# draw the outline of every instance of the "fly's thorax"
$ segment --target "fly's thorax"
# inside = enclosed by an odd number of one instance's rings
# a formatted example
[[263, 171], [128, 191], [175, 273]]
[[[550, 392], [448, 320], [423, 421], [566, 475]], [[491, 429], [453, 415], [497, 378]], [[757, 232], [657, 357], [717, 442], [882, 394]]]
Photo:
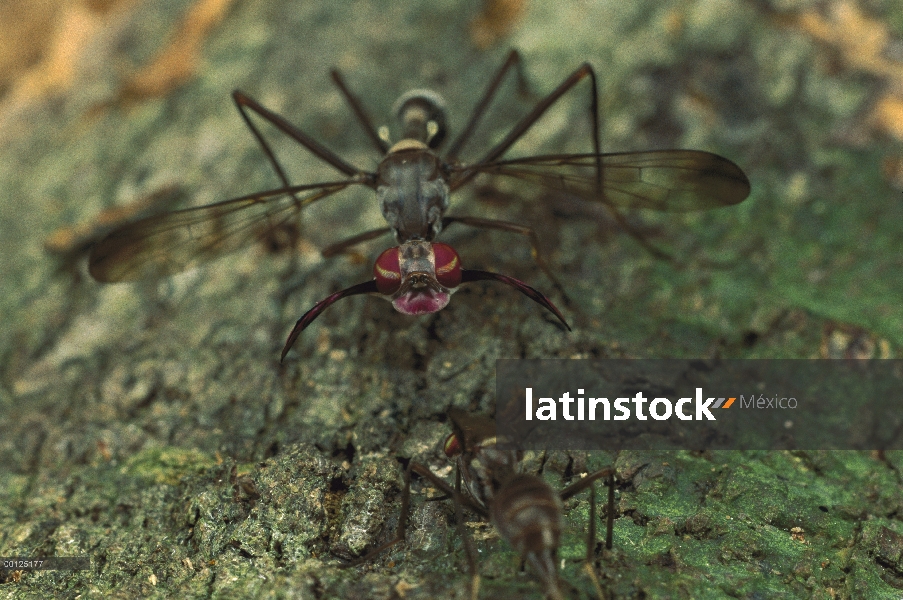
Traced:
[[492, 505], [495, 501], [498, 491], [504, 487], [508, 481], [516, 477], [519, 458], [515, 451], [500, 449], [497, 445], [497, 440], [494, 436], [483, 440], [477, 445], [471, 448], [461, 456], [461, 465], [469, 487], [473, 496], [486, 506]]
[[439, 158], [423, 143], [413, 139], [405, 139], [394, 145], [378, 167], [378, 179], [377, 196], [382, 214], [392, 229], [399, 244], [414, 239], [432, 240], [441, 231], [442, 217], [449, 205], [449, 188], [444, 176]]

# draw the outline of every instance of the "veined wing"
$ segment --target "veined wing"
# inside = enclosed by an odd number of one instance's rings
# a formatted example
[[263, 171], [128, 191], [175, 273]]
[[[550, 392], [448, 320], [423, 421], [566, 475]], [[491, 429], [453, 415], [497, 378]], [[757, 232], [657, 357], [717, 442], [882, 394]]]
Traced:
[[307, 205], [360, 182], [356, 180], [294, 186], [266, 191], [200, 207], [171, 212], [144, 218], [115, 229], [94, 246], [89, 257], [89, 272], [99, 282], [119, 282], [171, 275], [251, 244], [264, 232], [295, 219], [298, 211]]
[[[742, 201], [749, 195], [750, 185], [746, 176], [739, 167], [729, 160], [711, 153], [693, 150], [666, 150], [656, 151], [603, 154], [575, 154], [538, 156], [494, 162], [484, 165], [463, 165], [452, 170], [451, 187], [456, 188], [456, 181], [465, 182], [478, 173], [517, 177], [544, 187], [594, 201], [600, 201], [619, 208], [641, 208], [673, 212], [703, 210], [736, 204]], [[597, 160], [601, 160], [602, 192], [597, 189]]]
[[118, 205], [104, 209], [90, 221], [57, 229], [44, 241], [44, 248], [48, 253], [62, 257], [67, 260], [74, 259], [79, 255], [90, 250], [93, 245], [113, 230], [126, 223], [173, 207], [184, 195], [183, 187], [175, 184], [167, 184], [142, 197], [123, 205]]

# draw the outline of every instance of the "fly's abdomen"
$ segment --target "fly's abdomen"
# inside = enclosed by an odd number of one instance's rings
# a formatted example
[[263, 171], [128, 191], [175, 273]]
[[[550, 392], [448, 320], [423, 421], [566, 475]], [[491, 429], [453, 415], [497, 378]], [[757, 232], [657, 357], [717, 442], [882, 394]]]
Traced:
[[491, 503], [490, 516], [501, 537], [507, 540], [523, 559], [531, 564], [545, 585], [547, 596], [556, 599], [562, 598], [557, 575], [557, 550], [559, 546], [562, 527], [562, 505], [559, 495], [542, 479], [534, 475], [521, 474], [509, 479], [495, 494]]
[[559, 544], [562, 526], [562, 505], [559, 497], [544, 480], [534, 475], [519, 474], [515, 476], [499, 489], [494, 496], [492, 504], [491, 519], [501, 535], [523, 558], [532, 553], [540, 554], [547, 550], [556, 550]]

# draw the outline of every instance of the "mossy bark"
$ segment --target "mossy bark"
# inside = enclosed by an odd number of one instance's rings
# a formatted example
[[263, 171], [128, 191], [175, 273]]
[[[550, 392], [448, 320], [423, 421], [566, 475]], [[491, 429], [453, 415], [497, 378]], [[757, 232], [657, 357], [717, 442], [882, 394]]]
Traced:
[[[91, 571], [10, 573], [0, 590], [12, 598], [41, 597], [407, 597], [467, 597], [468, 577], [449, 502], [427, 502], [424, 486], [416, 485], [407, 540], [369, 565], [345, 571], [338, 565], [391, 536], [397, 524], [402, 477], [398, 457], [416, 459], [451, 477], [441, 450], [449, 405], [487, 412], [494, 403], [494, 359], [524, 357], [815, 357], [839, 351], [893, 356], [903, 343], [901, 261], [903, 204], [880, 167], [900, 146], [872, 130], [867, 116], [888, 81], [840, 59], [837, 67], [798, 24], [816, 12], [804, 3], [651, 2], [531, 3], [509, 36], [487, 51], [477, 50], [468, 31], [477, 3], [237, 3], [205, 38], [195, 77], [159, 98], [115, 99], [128, 69], [151, 59], [189, 8], [189, 2], [131, 4], [111, 40], [93, 39], [97, 55], [72, 86], [35, 101], [4, 121], [0, 190], [4, 335], [0, 336], [0, 556], [90, 555]], [[653, 259], [596, 208], [557, 204], [523, 185], [498, 182], [486, 203], [464, 192], [453, 199], [453, 212], [511, 218], [536, 224], [572, 301], [566, 305], [531, 261], [527, 244], [506, 234], [449, 230], [442, 240], [455, 245], [466, 265], [508, 273], [552, 294], [575, 329], [567, 335], [535, 305], [508, 289], [479, 284], [465, 288], [438, 314], [409, 319], [376, 298], [348, 299], [330, 308], [303, 336], [283, 366], [277, 356], [291, 324], [319, 298], [369, 276], [369, 263], [383, 247], [372, 243], [355, 256], [323, 261], [316, 249], [382, 222], [372, 194], [350, 193], [306, 210], [297, 252], [271, 253], [263, 243], [167, 281], [102, 286], [48, 256], [41, 244], [55, 229], [174, 183], [197, 205], [253, 192], [278, 183], [229, 100], [232, 88], [243, 89], [355, 163], [371, 169], [378, 158], [330, 83], [329, 68], [340, 68], [379, 124], [387, 122], [393, 98], [413, 87], [433, 87], [444, 95], [458, 130], [509, 46], [521, 49], [533, 93], [545, 93], [585, 60], [599, 73], [604, 147], [610, 151], [687, 147], [722, 153], [746, 169], [753, 196], [738, 207], [692, 215], [630, 215], [650, 240], [676, 252], [678, 265]], [[554, 454], [525, 461], [560, 488], [567, 476], [616, 462], [619, 478], [614, 552], [598, 561], [603, 586], [613, 598], [899, 598], [903, 586], [901, 452], [764, 452]], [[475, 526], [485, 598], [540, 597], [542, 588], [487, 526]], [[586, 149], [585, 90], [579, 90], [515, 149], [522, 154]], [[593, 589], [580, 567], [588, 505], [584, 494], [568, 502], [563, 577], [584, 598]], [[283, 139], [275, 144], [295, 183], [335, 179], [337, 174]], [[902, 36], [900, 7], [878, 2], [872, 18]], [[501, 125], [530, 99], [513, 98], [491, 120]]]

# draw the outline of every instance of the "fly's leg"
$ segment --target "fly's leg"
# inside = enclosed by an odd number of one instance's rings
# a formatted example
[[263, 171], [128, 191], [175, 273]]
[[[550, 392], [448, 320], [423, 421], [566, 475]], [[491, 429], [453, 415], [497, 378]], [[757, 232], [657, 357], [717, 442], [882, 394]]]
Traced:
[[459, 503], [476, 514], [487, 519], [489, 515], [487, 510], [469, 499], [432, 472], [425, 466], [419, 463], [412, 463], [412, 471], [425, 478], [436, 488], [448, 497], [458, 497], [460, 501]]
[[350, 568], [368, 562], [386, 550], [399, 542], [404, 541], [406, 536], [406, 526], [410, 510], [410, 498], [411, 472], [412, 468], [415, 463], [409, 462], [404, 474], [404, 488], [402, 494], [402, 501], [398, 524], [395, 537], [372, 550], [368, 552], [363, 556], [346, 563], [340, 565], [340, 568]]
[[[596, 506], [594, 482], [590, 482], [590, 513], [588, 526], [586, 556], [584, 568], [593, 585], [600, 600], [606, 597], [596, 574], [594, 566], [595, 562], [596, 530]], [[606, 525], [606, 539], [605, 546], [607, 550], [611, 550], [613, 543], [614, 495], [614, 475], [613, 471], [608, 474], [607, 486], [608, 490]]]
[[609, 473], [608, 480], [608, 493], [607, 506], [606, 529], [606, 549], [611, 550], [613, 546], [613, 535], [614, 509], [614, 472], [613, 470]]
[[592, 582], [600, 599], [604, 597], [602, 589], [594, 568], [596, 537], [595, 527], [596, 515], [595, 490], [594, 485], [595, 481], [603, 477], [607, 478], [608, 493], [606, 527], [606, 541], [605, 546], [607, 550], [611, 550], [613, 545], [614, 499], [614, 468], [604, 468], [588, 475], [567, 487], [559, 493], [563, 501], [590, 487], [590, 513], [587, 536], [586, 557], [584, 568]]
[[611, 466], [594, 472], [584, 477], [568, 486], [559, 492], [562, 502], [579, 493], [591, 485], [597, 480], [604, 477], [608, 478], [609, 493], [608, 502], [608, 512], [606, 538], [606, 549], [612, 549], [614, 509], [614, 470]]
[[456, 531], [461, 540], [464, 545], [468, 563], [469, 572], [471, 576], [471, 585], [470, 594], [471, 600], [478, 600], [480, 584], [480, 577], [477, 565], [476, 555], [471, 538], [465, 530], [462, 507], [462, 497], [460, 492], [461, 486], [461, 477], [460, 470], [456, 468], [456, 489], [454, 490], [453, 499], [455, 508], [456, 526]]
[[[591, 65], [584, 63], [568, 77], [554, 90], [539, 102], [509, 133], [506, 137], [484, 155], [474, 166], [479, 166], [497, 160], [538, 121], [540, 117], [564, 95], [585, 78], [590, 79], [590, 97], [589, 108], [591, 123], [591, 139], [593, 152], [596, 157], [596, 189], [598, 197], [606, 204], [619, 226], [655, 257], [671, 262], [675, 262], [671, 255], [653, 245], [616, 210], [604, 202], [604, 166], [602, 161], [599, 128], [598, 91], [595, 71]], [[479, 119], [500, 82], [501, 78], [510, 67], [509, 63], [519, 63], [519, 56], [514, 51], [498, 74], [471, 119]], [[472, 180], [480, 170], [475, 169], [455, 180], [451, 186], [452, 192]], [[455, 152], [449, 152], [449, 160], [455, 156]]]
[[383, 236], [391, 231], [389, 227], [385, 227], [365, 232], [335, 243], [328, 246], [321, 251], [321, 255], [325, 258], [329, 258], [344, 253], [351, 248], [367, 241]]
[[[280, 163], [271, 147], [251, 118], [250, 111], [266, 120], [286, 135], [298, 142], [314, 155], [346, 175], [366, 178], [375, 181], [375, 175], [365, 173], [347, 162], [330, 150], [319, 143], [281, 116], [268, 109], [239, 90], [235, 90], [232, 95], [233, 100], [243, 119], [258, 143], [284, 187], [290, 187], [290, 183], [284, 169]], [[296, 258], [293, 254], [291, 264], [282, 279], [288, 278], [295, 270], [295, 262]], [[291, 194], [300, 211], [301, 202], [297, 195]], [[375, 183], [368, 182], [368, 186], [375, 187]], [[294, 233], [295, 237], [300, 234], [300, 229]]]
[[[251, 119], [248, 111], [252, 111], [270, 123], [286, 135], [299, 143], [318, 158], [329, 164], [347, 176], [352, 177], [360, 176], [366, 172], [352, 165], [299, 129], [283, 117], [271, 111], [239, 90], [234, 90], [233, 99], [243, 119], [260, 145], [265, 154], [284, 185], [289, 188], [289, 183], [285, 172], [268, 143]], [[370, 187], [376, 187], [374, 182]]]
[[372, 121], [359, 100], [351, 91], [345, 83], [343, 78], [337, 70], [333, 70], [331, 74], [333, 81], [336, 85], [369, 138], [381, 155], [385, 155], [389, 151], [389, 146], [385, 140], [381, 138]]
[[[601, 197], [604, 177], [599, 134], [598, 99], [597, 84], [595, 73], [591, 65], [584, 63], [561, 83], [558, 87], [544, 98], [523, 118], [512, 129], [507, 136], [487, 152], [473, 167], [477, 167], [493, 162], [498, 159], [537, 122], [543, 114], [578, 83], [587, 77], [591, 80], [589, 109], [591, 120], [591, 135], [593, 147], [593, 151], [596, 156], [596, 185]], [[470, 170], [454, 181], [450, 187], [452, 191], [459, 188], [471, 180], [479, 173], [479, 169]]]
[[[598, 92], [595, 71], [591, 65], [584, 63], [568, 77], [554, 90], [539, 102], [519, 123], [515, 125], [506, 137], [486, 153], [474, 166], [478, 167], [498, 159], [539, 120], [544, 113], [583, 79], [590, 78], [590, 97], [589, 108], [591, 123], [591, 139], [593, 151], [595, 155], [596, 187], [597, 196], [608, 209], [619, 226], [645, 249], [657, 258], [671, 262], [675, 262], [672, 255], [649, 242], [638, 230], [629, 224], [621, 213], [604, 201], [604, 165], [602, 160], [599, 127]], [[452, 192], [471, 180], [479, 173], [479, 169], [467, 172], [451, 184]]]
[[[290, 183], [284, 170], [268, 143], [261, 133], [253, 123], [246, 111], [246, 106], [252, 109], [256, 102], [238, 90], [234, 90], [232, 94], [233, 100], [241, 115], [243, 120], [252, 133], [284, 187], [289, 187]], [[293, 195], [296, 201], [298, 201], [297, 197]]]
[[[424, 465], [411, 461], [405, 470], [404, 485], [402, 496], [402, 502], [396, 534], [393, 538], [362, 556], [349, 562], [341, 564], [339, 568], [350, 568], [370, 561], [383, 552], [406, 538], [407, 521], [410, 515], [410, 501], [411, 475], [412, 471], [428, 480], [431, 484], [449, 497], [454, 498], [457, 512], [464, 506], [482, 516], [489, 517], [483, 508], [463, 497], [443, 480], [434, 474]], [[475, 571], [475, 554], [468, 538], [464, 537], [469, 562], [473, 567], [471, 571]], [[460, 524], [459, 535], [463, 534], [463, 519], [459, 519]]]
[[476, 600], [479, 593], [480, 579], [477, 567], [476, 553], [473, 547], [472, 540], [465, 530], [462, 509], [463, 505], [482, 517], [489, 519], [488, 511], [484, 508], [461, 494], [461, 479], [460, 470], [456, 469], [456, 484], [454, 488], [433, 473], [424, 465], [412, 463], [412, 468], [415, 472], [429, 480], [431, 484], [454, 501], [456, 518], [456, 531], [465, 547], [471, 579], [471, 600]]
[[451, 144], [446, 155], [446, 161], [451, 163], [456, 161], [461, 151], [470, 138], [478, 123], [484, 115], [506, 74], [512, 67], [516, 69], [517, 80], [519, 93], [526, 96], [529, 92], [527, 82], [523, 69], [520, 55], [516, 50], [512, 50], [503, 64], [496, 73], [487, 88], [483, 96], [475, 107], [464, 128]]
[[491, 229], [519, 234], [526, 238], [531, 248], [531, 256], [541, 270], [549, 279], [555, 288], [569, 306], [574, 305], [563, 287], [548, 265], [539, 249], [539, 240], [535, 230], [527, 226], [505, 221], [466, 216], [444, 217], [442, 223], [443, 229], [449, 225], [456, 222], [478, 228]]
[[590, 484], [590, 512], [588, 526], [586, 552], [586, 556], [584, 564], [584, 568], [593, 585], [600, 600], [603, 600], [603, 592], [594, 568], [594, 552], [596, 543], [595, 534], [596, 505], [595, 494], [595, 488], [594, 482]]

